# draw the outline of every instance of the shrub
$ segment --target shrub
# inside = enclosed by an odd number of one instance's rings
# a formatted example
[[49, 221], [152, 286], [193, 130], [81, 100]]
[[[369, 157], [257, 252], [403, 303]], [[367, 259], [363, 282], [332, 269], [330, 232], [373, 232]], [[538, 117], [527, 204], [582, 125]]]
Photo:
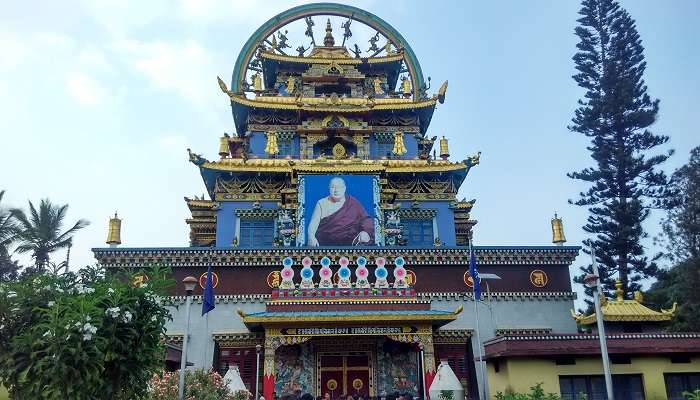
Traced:
[[561, 396], [551, 393], [546, 394], [542, 387], [542, 383], [536, 383], [534, 386], [530, 387], [530, 393], [513, 393], [503, 394], [501, 391], [496, 394], [496, 400], [561, 400]]
[[[247, 392], [234, 394], [229, 390], [221, 376], [215, 371], [193, 370], [185, 370], [185, 399], [190, 400], [247, 400], [250, 394]], [[148, 394], [146, 400], [177, 400], [179, 377], [179, 371], [175, 372], [164, 372], [154, 375], [150, 381]]]
[[148, 381], [154, 372], [162, 368], [165, 354], [162, 339], [170, 313], [163, 304], [161, 296], [172, 282], [166, 278], [166, 271], [156, 266], [148, 270], [149, 282], [139, 287], [131, 285], [133, 275], [125, 271], [107, 274], [102, 267], [88, 267], [78, 272], [50, 273], [42, 272], [23, 278], [20, 282], [0, 284], [0, 379], [9, 387], [12, 398], [31, 399], [137, 399], [145, 393]]

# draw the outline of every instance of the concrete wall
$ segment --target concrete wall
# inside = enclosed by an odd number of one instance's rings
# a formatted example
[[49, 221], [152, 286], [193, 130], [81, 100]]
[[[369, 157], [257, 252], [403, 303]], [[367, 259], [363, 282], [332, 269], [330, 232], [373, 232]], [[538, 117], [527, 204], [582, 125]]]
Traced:
[[[573, 301], [561, 299], [540, 300], [536, 299], [520, 300], [487, 299], [478, 304], [479, 328], [480, 338], [482, 342], [494, 337], [496, 328], [549, 328], [558, 333], [576, 333], [576, 325], [569, 315], [569, 311], [573, 306]], [[265, 311], [264, 301], [256, 300], [239, 301], [226, 303], [219, 301], [213, 311], [209, 313], [208, 322], [201, 314], [201, 303], [197, 302], [193, 304], [191, 313], [190, 340], [188, 360], [195, 364], [196, 368], [208, 368], [212, 366], [213, 350], [214, 343], [211, 335], [216, 332], [248, 332], [235, 310], [239, 308], [247, 313]], [[446, 325], [441, 329], [465, 329], [476, 330], [476, 315], [473, 301], [445, 297], [432, 299], [432, 309], [441, 310], [454, 310], [461, 305], [464, 309], [455, 321]], [[168, 334], [182, 334], [185, 330], [185, 307], [183, 303], [172, 310], [173, 321], [167, 325]], [[490, 380], [493, 375], [494, 383], [489, 382], [489, 386], [504, 391], [503, 375], [488, 374]], [[479, 349], [475, 331], [472, 337], [472, 348]], [[478, 365], [476, 371], [480, 387], [482, 387], [480, 371]], [[539, 381], [523, 378], [530, 385]], [[474, 357], [478, 357], [476, 349]], [[555, 390], [558, 391], [558, 382]], [[495, 390], [489, 393], [496, 394]]]
[[[488, 364], [488, 377], [490, 398], [495, 398], [496, 392], [528, 392], [530, 387], [539, 382], [547, 393], [560, 394], [559, 376], [570, 375], [603, 375], [602, 359], [596, 357], [577, 357], [575, 365], [556, 365], [554, 360], [514, 358], [499, 363], [499, 373], [495, 372], [493, 363]], [[642, 374], [646, 400], [666, 399], [666, 390], [664, 378], [665, 373], [700, 372], [700, 357], [691, 357], [691, 363], [671, 363], [667, 356], [640, 356], [631, 358], [631, 364], [611, 364], [612, 374]]]

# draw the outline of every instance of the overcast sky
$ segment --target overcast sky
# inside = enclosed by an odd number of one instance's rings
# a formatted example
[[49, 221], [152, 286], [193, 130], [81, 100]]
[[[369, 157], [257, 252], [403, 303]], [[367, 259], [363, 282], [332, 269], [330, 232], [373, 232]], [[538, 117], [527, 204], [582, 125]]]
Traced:
[[[228, 99], [218, 90], [216, 75], [228, 81], [238, 52], [253, 31], [271, 17], [301, 1], [116, 1], [2, 1], [0, 16], [0, 135], [3, 150], [0, 165], [0, 189], [7, 190], [4, 205], [25, 206], [28, 199], [36, 202], [46, 197], [57, 203], [70, 203], [68, 223], [84, 217], [92, 224], [76, 235], [71, 257], [74, 267], [94, 262], [89, 248], [104, 246], [109, 216], [117, 209], [122, 219], [122, 246], [182, 246], [188, 244], [187, 209], [182, 196], [201, 195], [205, 190], [197, 169], [187, 161], [186, 147], [215, 160], [219, 135], [234, 131]], [[446, 103], [437, 108], [428, 134], [449, 137], [453, 161], [482, 151], [481, 164], [471, 171], [460, 191], [460, 198], [478, 199], [471, 216], [479, 221], [475, 233], [476, 245], [547, 245], [551, 242], [550, 219], [556, 210], [563, 218], [569, 245], [578, 245], [584, 237], [585, 210], [566, 203], [585, 187], [565, 177], [566, 172], [592, 166], [584, 138], [567, 131], [578, 98], [584, 93], [571, 79], [576, 40], [573, 33], [580, 3], [573, 1], [352, 1], [393, 25], [407, 39], [420, 60], [424, 74], [432, 77], [434, 93], [442, 81], [450, 80]], [[691, 148], [700, 144], [696, 118], [700, 102], [698, 17], [700, 1], [622, 1], [637, 23], [648, 64], [645, 79], [652, 97], [661, 99], [661, 111], [653, 132], [672, 136], [669, 145], [678, 152], [664, 167], [668, 172], [686, 162]], [[658, 214], [645, 226], [652, 236], [658, 232]]]

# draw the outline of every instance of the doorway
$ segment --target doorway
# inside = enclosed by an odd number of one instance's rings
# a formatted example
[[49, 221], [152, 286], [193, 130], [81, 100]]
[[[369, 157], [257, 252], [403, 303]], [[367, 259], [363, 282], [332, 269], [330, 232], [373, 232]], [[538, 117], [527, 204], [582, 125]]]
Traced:
[[368, 353], [353, 352], [344, 354], [318, 354], [318, 365], [320, 384], [320, 396], [328, 392], [332, 399], [337, 399], [344, 395], [360, 396], [367, 398], [371, 392], [371, 361]]

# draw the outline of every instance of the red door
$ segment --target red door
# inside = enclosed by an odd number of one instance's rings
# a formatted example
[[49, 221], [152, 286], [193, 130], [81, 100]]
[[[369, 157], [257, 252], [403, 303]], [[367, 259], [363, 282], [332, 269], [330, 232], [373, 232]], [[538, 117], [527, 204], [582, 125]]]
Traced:
[[365, 397], [369, 397], [369, 357], [366, 355], [321, 355], [320, 360], [320, 364], [321, 396], [328, 392], [332, 399], [338, 399], [344, 395], [356, 395]]

